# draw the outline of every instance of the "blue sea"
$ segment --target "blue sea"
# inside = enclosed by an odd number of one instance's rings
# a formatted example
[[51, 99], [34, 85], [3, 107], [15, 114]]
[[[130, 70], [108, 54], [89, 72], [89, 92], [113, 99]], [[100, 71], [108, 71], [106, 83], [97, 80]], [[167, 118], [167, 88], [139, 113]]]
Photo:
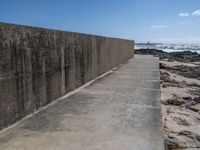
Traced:
[[135, 49], [143, 49], [141, 48], [147, 49], [145, 48], [153, 49], [157, 49], [162, 50], [168, 52], [186, 51], [189, 51], [196, 52], [200, 53], [200, 44], [172, 44], [156, 43], [151, 44], [141, 43], [136, 43], [135, 45]]

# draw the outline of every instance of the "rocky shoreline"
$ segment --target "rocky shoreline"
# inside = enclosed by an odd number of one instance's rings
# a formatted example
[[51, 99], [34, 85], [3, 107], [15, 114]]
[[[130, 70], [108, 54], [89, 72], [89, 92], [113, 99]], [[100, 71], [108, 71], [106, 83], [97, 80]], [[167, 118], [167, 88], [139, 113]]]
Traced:
[[156, 56], [160, 58], [160, 62], [161, 96], [161, 100], [163, 117], [164, 133], [165, 139], [169, 150], [178, 150], [182, 149], [187, 150], [195, 150], [200, 149], [200, 54], [193, 52], [188, 51], [182, 52], [176, 52], [168, 53], [161, 50], [151, 49], [142, 49], [138, 50], [135, 50], [135, 54], [152, 55]]

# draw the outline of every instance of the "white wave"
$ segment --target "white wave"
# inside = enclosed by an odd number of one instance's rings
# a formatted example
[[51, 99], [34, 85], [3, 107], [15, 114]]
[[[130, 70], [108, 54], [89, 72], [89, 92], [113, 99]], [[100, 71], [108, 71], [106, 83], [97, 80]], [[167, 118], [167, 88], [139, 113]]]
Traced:
[[162, 50], [168, 52], [186, 51], [191, 51], [200, 53], [200, 44], [167, 44], [157, 43], [159, 44], [155, 43], [157, 44], [136, 44], [135, 48], [138, 49], [142, 48], [157, 49]]

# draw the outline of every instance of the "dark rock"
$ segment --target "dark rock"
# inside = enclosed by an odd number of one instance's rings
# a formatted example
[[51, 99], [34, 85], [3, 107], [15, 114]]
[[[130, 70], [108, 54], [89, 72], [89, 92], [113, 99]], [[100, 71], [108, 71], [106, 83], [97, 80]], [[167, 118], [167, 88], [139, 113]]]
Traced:
[[196, 62], [200, 61], [200, 54], [199, 54], [196, 52], [186, 51], [174, 52], [170, 52], [170, 53], [162, 51], [163, 50], [151, 49], [136, 49], [135, 52], [135, 54], [152, 55], [159, 57], [161, 60], [164, 59], [168, 59], [168, 61], [172, 61], [189, 62]]
[[168, 86], [177, 87], [181, 87], [179, 88], [183, 87], [184, 84], [176, 81], [176, 80], [170, 78], [170, 75], [166, 72], [162, 72], [161, 70], [160, 74], [160, 78], [162, 83], [162, 87], [164, 87], [164, 88]]
[[157, 55], [166, 54], [168, 53], [161, 50], [153, 49], [137, 49], [133, 52], [135, 52], [135, 54], [139, 54], [150, 55]]
[[199, 112], [199, 109], [193, 107], [189, 107], [187, 108], [195, 112]]
[[173, 98], [168, 99], [164, 101], [162, 101], [162, 104], [167, 105], [173, 105], [180, 106], [186, 103], [185, 102], [183, 99], [182, 99], [178, 97], [174, 96]]
[[174, 117], [173, 120], [177, 122], [178, 125], [189, 126], [190, 125], [186, 120], [179, 117]]
[[[195, 67], [183, 65], [179, 65], [171, 67], [164, 65], [160, 65], [162, 69], [165, 69], [171, 72], [184, 77], [191, 78], [199, 79], [200, 77], [200, 66], [195, 66]], [[199, 85], [195, 84], [193, 84], [197, 86]]]
[[179, 135], [184, 136], [185, 136], [192, 139], [197, 139], [195, 140], [200, 141], [200, 135], [198, 135], [190, 131], [184, 130], [182, 131], [177, 135], [181, 136]]
[[185, 145], [177, 140], [178, 139], [172, 138], [168, 138], [170, 139], [166, 139], [165, 142], [167, 146], [168, 150], [182, 149], [186, 148], [186, 147], [182, 145]]

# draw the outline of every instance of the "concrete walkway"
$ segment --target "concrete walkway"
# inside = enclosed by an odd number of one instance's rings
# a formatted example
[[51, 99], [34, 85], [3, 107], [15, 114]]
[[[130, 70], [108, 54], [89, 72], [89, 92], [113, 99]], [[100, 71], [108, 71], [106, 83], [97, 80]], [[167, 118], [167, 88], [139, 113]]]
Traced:
[[113, 72], [106, 76], [96, 81], [89, 86], [81, 90], [73, 96], [64, 99], [58, 102], [44, 110], [27, 119], [12, 129], [0, 135], [0, 150], [164, 150], [162, 131], [160, 100], [159, 66], [158, 58], [150, 56], [137, 56], [126, 63]]

